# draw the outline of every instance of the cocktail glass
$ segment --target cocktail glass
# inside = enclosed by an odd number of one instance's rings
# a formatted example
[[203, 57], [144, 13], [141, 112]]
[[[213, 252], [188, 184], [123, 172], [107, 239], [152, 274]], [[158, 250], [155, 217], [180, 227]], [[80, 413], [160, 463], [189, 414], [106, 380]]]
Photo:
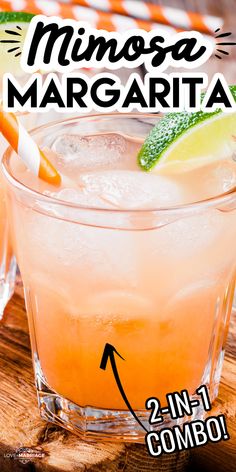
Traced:
[[[9, 229], [5, 200], [4, 189], [4, 182], [2, 176], [0, 172], [0, 320], [2, 317], [7, 303], [11, 297], [14, 291], [16, 271], [16, 261], [14, 257], [10, 240]], [[7, 144], [2, 136], [0, 134], [0, 160], [3, 154], [7, 147]]]
[[[148, 420], [150, 414], [144, 406], [149, 397], [158, 397], [162, 406], [166, 406], [166, 394], [187, 389], [193, 400], [199, 385], [207, 385], [211, 401], [217, 396], [227, 331], [232, 304], [235, 281], [236, 192], [235, 187], [224, 194], [189, 204], [162, 204], [146, 209], [143, 203], [144, 188], [141, 183], [137, 194], [136, 178], [142, 179], [144, 174], [136, 168], [123, 182], [124, 197], [120, 206], [119, 186], [114, 188], [112, 177], [107, 182], [104, 170], [119, 148], [119, 159], [126, 161], [133, 143], [141, 143], [156, 122], [157, 116], [112, 114], [76, 118], [36, 129], [32, 135], [41, 147], [53, 148], [55, 142], [64, 136], [58, 161], [64, 161], [64, 169], [75, 165], [75, 140], [80, 139], [80, 167], [71, 167], [71, 177], [84, 172], [83, 164], [90, 167], [92, 174], [83, 180], [84, 184], [90, 180], [90, 190], [98, 185], [94, 158], [101, 152], [103, 142], [103, 163], [99, 171], [108, 200], [93, 204], [89, 195], [87, 204], [77, 196], [71, 204], [66, 197], [72, 198], [76, 189], [64, 189], [59, 200], [55, 188], [31, 190], [30, 178], [23, 184], [22, 175], [14, 167], [14, 158], [11, 148], [6, 152], [3, 161], [14, 246], [24, 285], [30, 332], [39, 406], [42, 417], [67, 428], [85, 438], [142, 442], [145, 432], [127, 407], [119, 384], [140, 421], [149, 430], [176, 424], [167, 414], [161, 426], [150, 426]], [[203, 409], [200, 405], [195, 411], [195, 418], [203, 417]], [[69, 143], [69, 155], [63, 155], [64, 142]], [[165, 185], [165, 181], [157, 180], [157, 185]], [[132, 196], [136, 191], [136, 207]], [[178, 186], [185, 185], [183, 177]], [[166, 191], [172, 189], [170, 181]], [[187, 419], [178, 419], [178, 424]]]
[[[2, 317], [6, 306], [14, 292], [17, 269], [17, 263], [13, 251], [9, 228], [8, 218], [5, 199], [4, 180], [1, 171], [0, 174], [0, 320]], [[23, 113], [18, 115], [19, 118], [25, 128], [33, 127], [34, 122], [36, 125], [36, 115], [32, 115], [28, 113]], [[0, 161], [8, 146], [7, 142], [0, 133]], [[19, 271], [18, 272], [18, 281], [21, 281]]]

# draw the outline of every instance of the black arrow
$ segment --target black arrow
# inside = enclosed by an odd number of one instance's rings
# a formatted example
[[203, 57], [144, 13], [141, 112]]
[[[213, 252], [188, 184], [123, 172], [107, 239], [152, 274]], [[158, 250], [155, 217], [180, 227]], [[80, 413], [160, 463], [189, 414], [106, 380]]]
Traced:
[[148, 431], [139, 419], [132, 408], [127, 398], [121, 383], [117, 369], [115, 359], [114, 353], [115, 353], [123, 360], [125, 360], [117, 351], [114, 346], [108, 343], [106, 343], [103, 354], [100, 366], [101, 369], [106, 370], [108, 359], [110, 359], [110, 361], [114, 375], [117, 385], [124, 401], [129, 410], [135, 419], [143, 429], [147, 432], [149, 432]]

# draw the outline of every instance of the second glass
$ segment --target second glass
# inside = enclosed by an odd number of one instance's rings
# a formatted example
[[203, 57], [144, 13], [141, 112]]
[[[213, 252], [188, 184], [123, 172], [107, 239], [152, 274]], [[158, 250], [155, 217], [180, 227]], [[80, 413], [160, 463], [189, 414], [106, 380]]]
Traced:
[[[0, 172], [0, 320], [2, 317], [7, 303], [13, 294], [14, 293], [16, 270], [16, 261], [12, 249], [9, 232], [9, 226], [8, 222], [5, 198], [3, 177]], [[0, 161], [3, 154], [7, 147], [7, 144], [3, 137], [0, 134]]]

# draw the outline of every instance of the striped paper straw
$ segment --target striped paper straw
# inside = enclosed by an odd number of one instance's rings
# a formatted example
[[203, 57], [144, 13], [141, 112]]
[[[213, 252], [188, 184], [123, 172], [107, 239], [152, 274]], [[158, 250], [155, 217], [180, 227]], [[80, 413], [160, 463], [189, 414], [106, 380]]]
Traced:
[[[163, 32], [172, 33], [184, 30], [171, 26], [170, 27], [170, 22], [167, 24], [162, 24], [139, 18], [135, 18], [118, 13], [111, 13], [107, 11], [103, 11], [94, 9], [79, 5], [65, 3], [61, 1], [39, 0], [0, 0], [0, 11], [23, 11], [35, 14], [43, 14], [48, 16], [55, 15], [63, 18], [74, 19], [78, 21], [87, 21], [93, 27], [100, 29], [104, 29], [108, 31], [118, 31], [123, 32], [127, 30], [140, 28], [146, 31], [150, 31], [157, 28]], [[105, 3], [103, 0], [99, 1], [99, 6]], [[94, 3], [98, 4], [98, 0], [94, 0]]]
[[[49, 16], [55, 15], [61, 17], [61, 18], [74, 19], [78, 21], [87, 21], [92, 27], [109, 31], [125, 31], [128, 29], [133, 29], [140, 28], [149, 31], [160, 26], [149, 21], [141, 20], [128, 17], [118, 14], [114, 14], [107, 12], [72, 4], [65, 4], [59, 1], [41, 0], [0, 0], [0, 11], [22, 11], [35, 14], [43, 14]], [[164, 31], [175, 32], [176, 30], [165, 25], [161, 25]]]
[[57, 186], [61, 184], [61, 179], [60, 175], [31, 137], [14, 114], [10, 113], [5, 113], [0, 106], [0, 130], [8, 142], [30, 170], [37, 176], [49, 183]]
[[[136, 18], [153, 22], [162, 23], [170, 26], [187, 30], [195, 30], [203, 32], [207, 34], [213, 34], [216, 28], [222, 27], [223, 23], [223, 19], [219, 17], [210, 15], [204, 15], [198, 12], [185, 11], [182, 9], [175, 8], [152, 4], [146, 1], [128, 0], [69, 0], [69, 4], [77, 4], [83, 6], [91, 7], [105, 12], [116, 13]], [[62, 3], [68, 3], [68, 0], [58, 0]]]

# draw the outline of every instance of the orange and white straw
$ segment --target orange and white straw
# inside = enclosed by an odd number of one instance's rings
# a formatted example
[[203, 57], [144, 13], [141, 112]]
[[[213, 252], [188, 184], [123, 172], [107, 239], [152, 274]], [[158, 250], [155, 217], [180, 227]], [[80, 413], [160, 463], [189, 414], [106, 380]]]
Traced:
[[[186, 11], [182, 9], [159, 5], [154, 4], [146, 1], [136, 0], [69, 0], [69, 3], [89, 7], [106, 12], [120, 14], [143, 20], [165, 24], [174, 27], [188, 30], [195, 30], [210, 34], [214, 33], [215, 29], [222, 26], [223, 22], [223, 19], [219, 17], [210, 15], [204, 15], [198, 12]], [[68, 3], [68, 0], [57, 0], [62, 3]]]
[[61, 182], [61, 176], [37, 145], [29, 134], [22, 125], [17, 117], [13, 114], [4, 112], [0, 105], [0, 131], [14, 150], [24, 162], [27, 167], [38, 177], [51, 184], [58, 186]]
[[78, 21], [86, 21], [96, 28], [111, 31], [125, 31], [128, 29], [140, 28], [149, 31], [158, 28], [171, 32], [183, 30], [197, 30], [207, 34], [212, 35], [216, 28], [220, 28], [223, 23], [222, 18], [182, 10], [173, 8], [155, 5], [147, 2], [134, 0], [34, 0], [0, 0], [0, 11], [23, 11], [35, 14], [43, 14], [49, 16], [55, 15], [64, 18], [74, 19]]

